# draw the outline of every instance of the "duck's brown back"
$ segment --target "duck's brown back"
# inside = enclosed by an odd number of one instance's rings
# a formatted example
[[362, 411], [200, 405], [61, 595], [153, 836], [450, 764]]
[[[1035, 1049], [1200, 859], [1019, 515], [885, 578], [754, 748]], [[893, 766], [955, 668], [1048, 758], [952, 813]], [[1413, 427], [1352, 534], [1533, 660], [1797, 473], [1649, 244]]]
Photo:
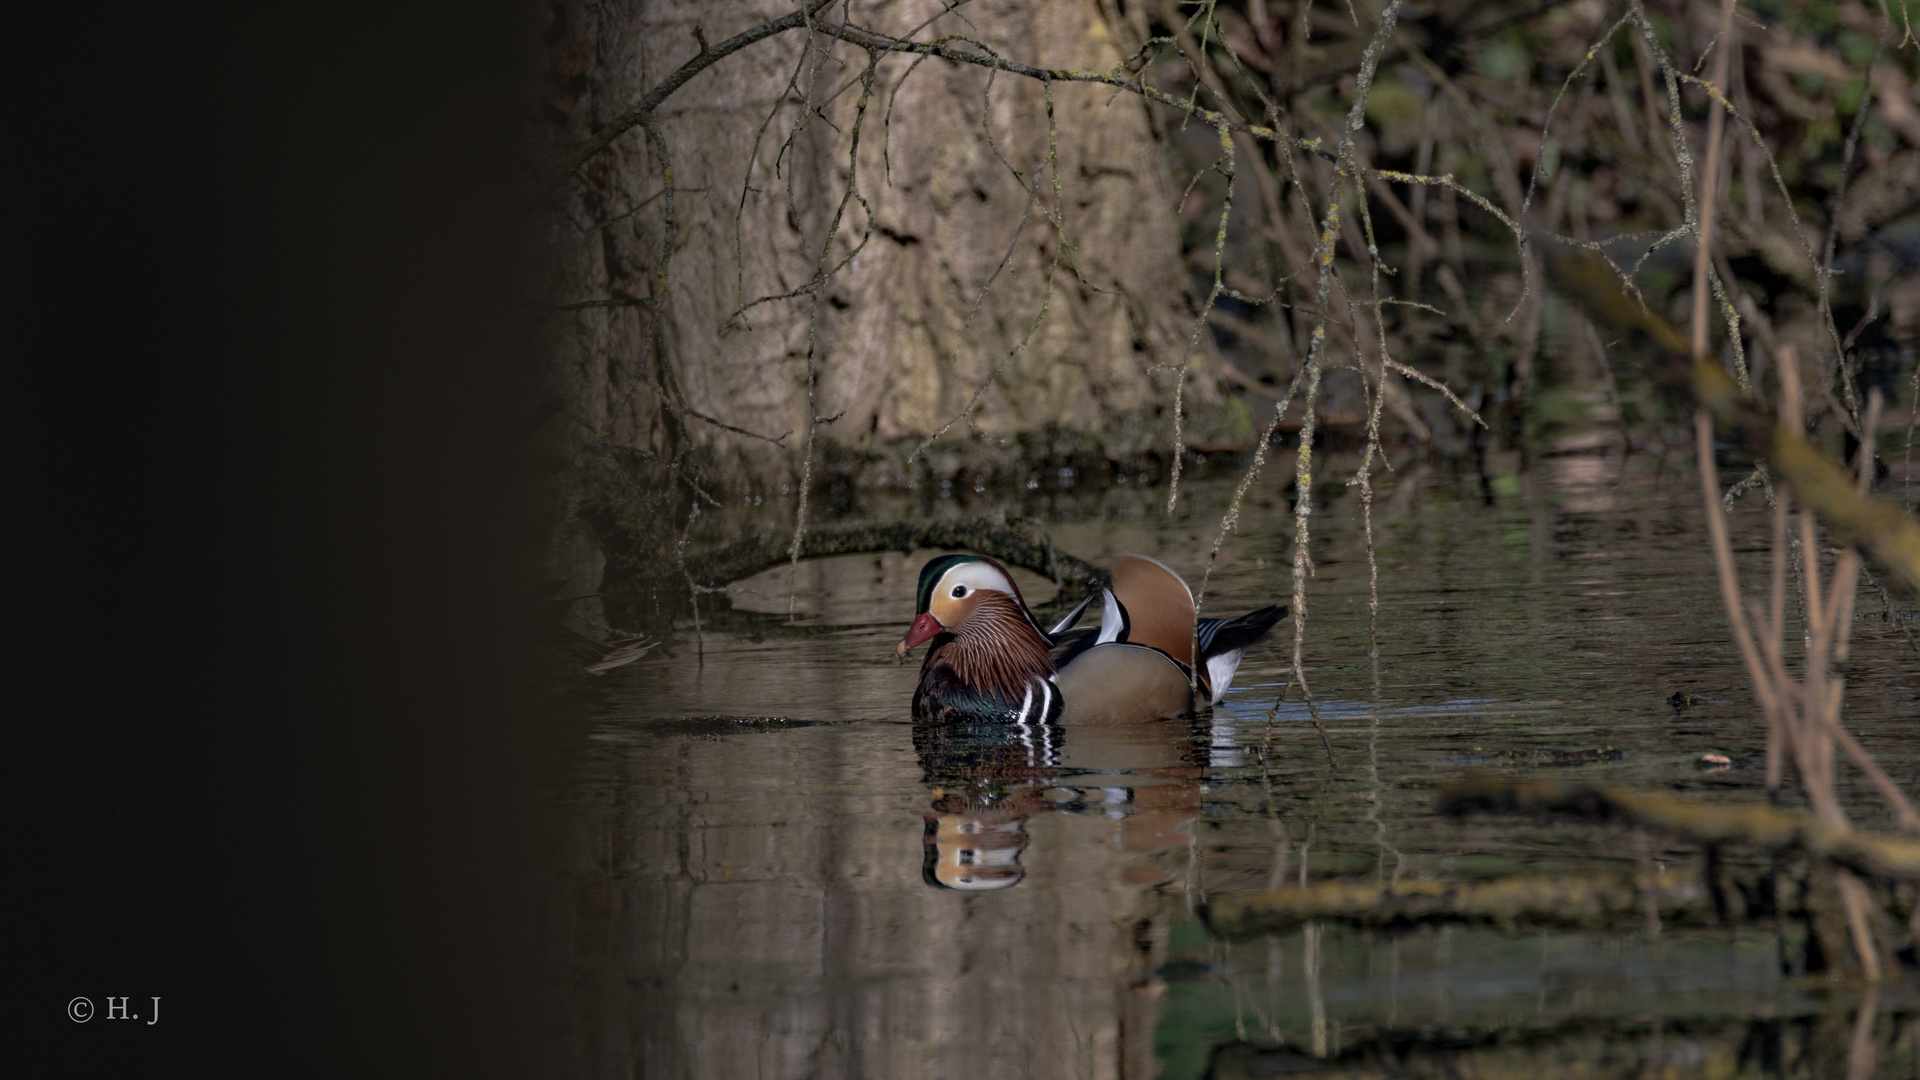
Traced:
[[1161, 650], [1191, 667], [1195, 610], [1192, 594], [1182, 580], [1168, 568], [1148, 558], [1128, 555], [1115, 558], [1112, 568], [1112, 593], [1126, 609], [1130, 623], [1127, 641]]

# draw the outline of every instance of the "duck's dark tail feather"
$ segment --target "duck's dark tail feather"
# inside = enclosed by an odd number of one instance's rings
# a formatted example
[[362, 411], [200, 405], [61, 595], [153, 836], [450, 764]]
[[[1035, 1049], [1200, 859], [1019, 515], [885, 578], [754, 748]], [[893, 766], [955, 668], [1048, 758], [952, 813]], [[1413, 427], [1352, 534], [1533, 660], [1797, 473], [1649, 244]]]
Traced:
[[1200, 657], [1206, 668], [1213, 703], [1217, 703], [1225, 693], [1248, 647], [1260, 640], [1288, 612], [1285, 606], [1273, 605], [1230, 619], [1200, 619], [1196, 627]]
[[1253, 611], [1232, 619], [1200, 619], [1197, 626], [1199, 651], [1203, 660], [1229, 651], [1243, 650], [1263, 637], [1287, 612], [1287, 607], [1275, 605]]

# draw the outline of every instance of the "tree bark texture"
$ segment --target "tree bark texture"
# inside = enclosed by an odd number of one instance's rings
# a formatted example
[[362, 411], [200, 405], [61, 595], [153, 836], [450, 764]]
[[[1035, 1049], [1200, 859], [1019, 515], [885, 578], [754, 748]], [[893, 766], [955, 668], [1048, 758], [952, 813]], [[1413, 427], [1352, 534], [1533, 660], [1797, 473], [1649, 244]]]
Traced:
[[[1205, 332], [1189, 355], [1198, 300], [1182, 251], [1163, 148], [1138, 97], [1086, 85], [1053, 85], [1058, 177], [1045, 169], [1050, 150], [1046, 87], [1031, 79], [901, 55], [882, 56], [868, 84], [866, 52], [802, 28], [759, 41], [696, 75], [654, 114], [671, 170], [676, 237], [666, 279], [658, 352], [650, 344], [667, 203], [660, 152], [643, 126], [621, 135], [554, 191], [546, 220], [551, 374], [562, 447], [603, 431], [616, 443], [669, 455], [679, 425], [724, 481], [780, 482], [798, 474], [810, 417], [821, 418], [812, 470], [862, 463], [893, 474], [921, 441], [946, 428], [935, 453], [1005, 453], [1015, 435], [1117, 459], [1171, 450], [1176, 372], [1188, 364], [1184, 441], [1197, 442], [1223, 427], [1217, 357]], [[547, 33], [546, 151], [555, 159], [625, 110], [704, 46], [716, 42], [793, 11], [794, 0], [714, 5], [666, 0], [620, 3], [580, 0], [553, 6]], [[1114, 68], [1137, 32], [1090, 0], [1001, 0], [964, 5], [915, 35], [962, 34], [1007, 57], [1051, 68]], [[941, 9], [935, 3], [853, 2], [852, 22], [903, 37]], [[688, 412], [774, 439], [778, 445], [726, 430]], [[848, 17], [837, 2], [815, 16], [824, 23]], [[690, 410], [662, 402], [678, 385]]]

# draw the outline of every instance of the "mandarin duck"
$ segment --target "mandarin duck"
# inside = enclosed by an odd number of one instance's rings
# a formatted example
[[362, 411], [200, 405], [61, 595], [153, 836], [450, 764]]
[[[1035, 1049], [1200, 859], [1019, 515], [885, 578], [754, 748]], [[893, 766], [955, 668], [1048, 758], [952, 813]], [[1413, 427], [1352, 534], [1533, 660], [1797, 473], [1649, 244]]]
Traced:
[[1127, 555], [1115, 560], [1098, 629], [1073, 630], [1091, 597], [1048, 630], [1037, 623], [1004, 565], [980, 555], [948, 555], [929, 560], [919, 576], [916, 618], [896, 650], [899, 655], [932, 641], [912, 704], [915, 716], [940, 721], [1039, 723], [1125, 723], [1182, 715], [1220, 701], [1247, 650], [1285, 614], [1285, 608], [1273, 605], [1232, 619], [1197, 619], [1192, 592], [1176, 573], [1151, 558]]

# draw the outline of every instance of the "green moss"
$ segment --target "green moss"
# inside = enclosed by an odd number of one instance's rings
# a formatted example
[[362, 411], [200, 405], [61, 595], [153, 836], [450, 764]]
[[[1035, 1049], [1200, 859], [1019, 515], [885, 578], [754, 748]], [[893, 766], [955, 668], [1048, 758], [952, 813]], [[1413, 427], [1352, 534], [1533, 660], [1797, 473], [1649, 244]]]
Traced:
[[1516, 41], [1504, 38], [1489, 42], [1480, 49], [1477, 59], [1477, 66], [1480, 72], [1490, 78], [1505, 82], [1514, 80], [1531, 67], [1532, 59], [1522, 45]]
[[1222, 1003], [1220, 990], [1209, 982], [1181, 981], [1170, 984], [1163, 999], [1163, 1012], [1154, 1033], [1155, 1056], [1160, 1067], [1159, 1080], [1197, 1080], [1205, 1075], [1214, 1046], [1234, 1040], [1236, 1034], [1231, 1005]]
[[1370, 90], [1366, 105], [1366, 119], [1383, 134], [1396, 132], [1405, 127], [1421, 123], [1424, 115], [1424, 102], [1415, 90], [1394, 79], [1382, 79], [1374, 84]]
[[1861, 79], [1851, 79], [1841, 85], [1835, 95], [1835, 103], [1841, 113], [1849, 115], [1857, 112], [1865, 87], [1865, 81]]
[[1567, 386], [1555, 386], [1538, 391], [1529, 402], [1526, 417], [1529, 434], [1539, 435], [1560, 427], [1582, 424], [1592, 420], [1594, 409], [1588, 394], [1575, 387]]
[[1855, 30], [1847, 29], [1838, 34], [1836, 44], [1849, 66], [1863, 69], [1872, 57], [1874, 50], [1874, 39]]
[[1229, 440], [1240, 445], [1251, 446], [1256, 437], [1251, 409], [1244, 395], [1235, 394], [1227, 397], [1225, 402], [1226, 428]]

